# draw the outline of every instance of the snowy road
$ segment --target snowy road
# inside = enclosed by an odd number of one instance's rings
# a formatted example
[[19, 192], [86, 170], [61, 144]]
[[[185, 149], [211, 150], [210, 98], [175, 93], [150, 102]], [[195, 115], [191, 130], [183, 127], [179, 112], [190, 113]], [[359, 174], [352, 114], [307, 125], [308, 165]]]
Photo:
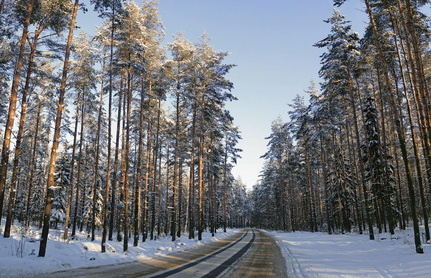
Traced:
[[286, 273], [285, 262], [277, 245], [271, 237], [259, 231], [245, 230], [223, 240], [206, 245], [200, 247], [136, 262], [97, 267], [95, 268], [85, 268], [67, 271], [53, 273], [53, 277], [152, 277], [156, 278], [169, 277], [281, 277], [286, 277]]

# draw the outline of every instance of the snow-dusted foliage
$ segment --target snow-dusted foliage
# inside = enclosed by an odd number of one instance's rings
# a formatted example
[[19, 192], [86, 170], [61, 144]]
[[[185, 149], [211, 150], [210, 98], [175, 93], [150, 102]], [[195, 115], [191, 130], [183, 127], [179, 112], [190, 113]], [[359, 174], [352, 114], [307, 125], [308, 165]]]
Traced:
[[[260, 225], [270, 228], [293, 230], [298, 229], [313, 231], [324, 230], [330, 233], [338, 232], [367, 231], [370, 239], [375, 239], [374, 226], [381, 232], [395, 233], [396, 228], [405, 229], [410, 219], [413, 226], [416, 253], [424, 253], [420, 242], [429, 241], [428, 213], [426, 196], [429, 192], [424, 183], [430, 184], [429, 171], [430, 155], [429, 129], [423, 127], [430, 124], [425, 115], [429, 114], [429, 106], [424, 104], [428, 98], [429, 85], [425, 80], [429, 74], [428, 64], [429, 44], [424, 38], [430, 35], [424, 20], [428, 18], [419, 10], [426, 2], [403, 1], [398, 3], [383, 1], [365, 0], [366, 12], [370, 21], [363, 38], [351, 30], [351, 24], [336, 9], [326, 23], [332, 24], [330, 34], [314, 45], [325, 50], [321, 57], [320, 75], [323, 80], [319, 90], [312, 85], [306, 92], [310, 95], [307, 105], [301, 96], [294, 99], [289, 112], [290, 119], [285, 124], [288, 133], [293, 139], [292, 146], [284, 146], [279, 152], [290, 153], [289, 161], [280, 168], [269, 155], [278, 151], [274, 138], [278, 138], [274, 128], [269, 138], [269, 151], [264, 156], [266, 163], [262, 172], [262, 180], [253, 190], [254, 208], [253, 218]], [[281, 219], [289, 212], [290, 227], [265, 220], [270, 216], [277, 220]], [[276, 191], [280, 183], [280, 172], [286, 175], [281, 181], [287, 184], [284, 195]], [[419, 218], [423, 218], [424, 228], [423, 239], [420, 238]], [[281, 198], [285, 207], [281, 211], [276, 198]], [[346, 1], [334, 1], [335, 6], [341, 6]]]
[[[23, 28], [22, 47], [18, 83], [14, 83], [14, 95], [18, 94], [17, 87], [28, 93], [17, 108], [18, 115], [25, 115], [20, 122], [23, 136], [8, 136], [10, 147], [20, 151], [15, 160], [17, 167], [12, 168], [8, 157], [2, 155], [3, 168], [17, 174], [15, 187], [0, 188], [0, 197], [4, 196], [8, 207], [8, 220], [14, 219], [21, 222], [27, 227], [44, 225], [39, 255], [44, 257], [50, 228], [62, 231], [64, 240], [74, 239], [80, 231], [86, 231], [95, 241], [98, 231], [102, 233], [101, 251], [106, 252], [107, 240], [123, 240], [123, 251], [128, 249], [129, 235], [133, 233], [135, 247], [141, 240], [156, 239], [163, 235], [171, 235], [173, 240], [188, 230], [192, 239], [196, 230], [199, 240], [207, 227], [214, 234], [219, 227], [226, 229], [228, 225], [243, 226], [249, 223], [246, 209], [241, 208], [248, 204], [244, 186], [236, 183], [231, 171], [241, 150], [236, 147], [241, 135], [225, 103], [236, 99], [232, 93], [233, 83], [226, 77], [233, 65], [224, 63], [227, 52], [217, 51], [211, 46], [207, 34], [198, 42], [190, 42], [179, 36], [167, 47], [163, 47], [164, 29], [157, 8], [157, 1], [91, 1], [95, 9], [105, 21], [92, 39], [83, 33], [73, 36], [75, 15], [71, 11], [77, 11], [79, 1], [0, 1], [1, 35], [0, 86], [0, 123], [4, 122], [9, 96], [8, 92], [17, 52], [13, 45]], [[17, 126], [7, 129], [0, 125], [0, 130], [17, 132]]]
[[[390, 232], [394, 234], [394, 221], [398, 216], [399, 213], [395, 204], [395, 196], [396, 192], [394, 172], [393, 157], [389, 155], [389, 150], [387, 145], [381, 138], [381, 128], [379, 127], [378, 114], [374, 103], [375, 101], [372, 97], [368, 97], [365, 102], [364, 113], [364, 126], [366, 135], [362, 149], [365, 172], [365, 180], [370, 183], [371, 193], [374, 202], [378, 202], [381, 206], [376, 206], [374, 214], [376, 218], [377, 223], [388, 223]], [[382, 226], [378, 224], [379, 231], [382, 232]]]

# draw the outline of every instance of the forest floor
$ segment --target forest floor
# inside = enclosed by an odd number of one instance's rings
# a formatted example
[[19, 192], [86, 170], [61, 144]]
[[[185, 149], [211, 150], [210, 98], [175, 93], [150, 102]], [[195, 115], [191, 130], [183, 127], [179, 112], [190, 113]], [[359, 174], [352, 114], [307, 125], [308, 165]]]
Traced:
[[[416, 254], [411, 230], [397, 231], [395, 235], [385, 234], [376, 235], [376, 240], [370, 241], [367, 234], [336, 234], [300, 232], [291, 233], [267, 231], [276, 241], [280, 245], [282, 253], [286, 260], [288, 277], [320, 277], [326, 278], [341, 277], [405, 277], [411, 278], [422, 277], [430, 277], [431, 269], [431, 244], [423, 244], [425, 254]], [[130, 240], [128, 252], [122, 252], [123, 242], [112, 241], [108, 242], [106, 253], [100, 253], [100, 237], [92, 242], [85, 233], [79, 234], [76, 240], [64, 241], [60, 230], [51, 230], [45, 258], [38, 258], [39, 241], [38, 232], [30, 230], [25, 233], [19, 229], [15, 227], [11, 238], [4, 238], [0, 229], [0, 277], [30, 277], [37, 274], [83, 267], [90, 267], [134, 261], [195, 247], [223, 239], [237, 231], [231, 229], [226, 233], [218, 232], [213, 238], [209, 232], [203, 234], [203, 241], [189, 240], [186, 234], [172, 242], [170, 237], [162, 237], [156, 240], [149, 240], [144, 243], [140, 242], [139, 247], [133, 247]]]
[[268, 232], [280, 245], [287, 264], [289, 277], [325, 278], [344, 277], [342, 278], [365, 277], [376, 278], [381, 277], [388, 278], [403, 277], [408, 278], [431, 277], [431, 244], [423, 244], [424, 254], [415, 253], [415, 247], [411, 230], [402, 231], [398, 229], [392, 237], [389, 233], [376, 234], [376, 239], [371, 242], [367, 233], [361, 235], [356, 233], [344, 234], [336, 234], [301, 232], [288, 233], [280, 232]]
[[43, 258], [38, 257], [38, 253], [40, 242], [39, 232], [32, 230], [24, 232], [14, 226], [10, 238], [3, 238], [3, 232], [0, 228], [0, 277], [31, 277], [37, 274], [46, 273], [84, 267], [95, 267], [105, 265], [122, 263], [145, 259], [186, 249], [193, 248], [215, 241], [220, 240], [236, 232], [236, 230], [230, 230], [225, 233], [219, 231], [213, 238], [210, 233], [204, 233], [202, 241], [197, 241], [197, 234], [195, 239], [188, 239], [188, 235], [184, 235], [173, 242], [171, 237], [161, 237], [156, 240], [148, 240], [145, 242], [140, 242], [137, 247], [133, 247], [133, 241], [129, 239], [129, 246], [128, 251], [123, 252], [123, 242], [113, 241], [108, 241], [106, 247], [106, 252], [101, 254], [101, 237], [97, 235], [95, 240], [92, 242], [86, 233], [77, 233], [76, 239], [65, 241], [62, 238], [62, 231], [51, 229], [47, 245], [46, 256]]

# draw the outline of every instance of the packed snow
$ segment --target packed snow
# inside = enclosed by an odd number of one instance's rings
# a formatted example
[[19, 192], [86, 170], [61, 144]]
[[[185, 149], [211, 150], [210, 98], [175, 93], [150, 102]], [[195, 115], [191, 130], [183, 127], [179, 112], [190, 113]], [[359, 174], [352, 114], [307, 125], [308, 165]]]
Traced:
[[[416, 254], [411, 231], [397, 231], [395, 235], [385, 234], [376, 235], [376, 240], [370, 241], [367, 234], [336, 234], [301, 232], [287, 233], [283, 232], [265, 231], [273, 237], [280, 246], [287, 265], [289, 277], [320, 277], [324, 278], [343, 277], [431, 277], [431, 245], [424, 244], [424, 254]], [[156, 240], [149, 240], [144, 243], [140, 242], [139, 247], [133, 247], [130, 240], [128, 252], [122, 252], [122, 242], [112, 241], [107, 242], [107, 253], [100, 253], [100, 237], [93, 241], [84, 233], [80, 233], [76, 240], [63, 241], [61, 230], [51, 230], [45, 259], [37, 257], [39, 246], [39, 232], [32, 230], [24, 231], [15, 227], [11, 238], [3, 238], [0, 229], [0, 277], [29, 277], [35, 274], [45, 273], [83, 267], [90, 267], [134, 261], [195, 247], [222, 239], [238, 231], [230, 228], [227, 233], [219, 232], [213, 237], [208, 233], [204, 233], [202, 242], [195, 239], [189, 240], [186, 234], [172, 242], [170, 237], [161, 237]]]

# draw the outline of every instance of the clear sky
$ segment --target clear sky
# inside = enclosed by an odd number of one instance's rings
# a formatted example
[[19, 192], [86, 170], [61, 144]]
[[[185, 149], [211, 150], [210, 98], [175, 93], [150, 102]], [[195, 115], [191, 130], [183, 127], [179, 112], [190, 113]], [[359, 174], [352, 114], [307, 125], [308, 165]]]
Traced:
[[[242, 156], [233, 172], [236, 177], [241, 177], [242, 181], [250, 188], [255, 184], [264, 162], [260, 157], [267, 151], [265, 137], [270, 135], [271, 122], [280, 116], [287, 121], [288, 104], [298, 94], [303, 95], [311, 81], [319, 82], [318, 71], [320, 67], [320, 55], [323, 50], [315, 48], [313, 44], [322, 39], [330, 32], [330, 25], [322, 22], [333, 14], [332, 0], [159, 0], [159, 11], [166, 30], [166, 42], [171, 42], [174, 35], [181, 31], [189, 41], [198, 42], [203, 32], [208, 34], [215, 49], [230, 52], [225, 62], [238, 65], [227, 76], [234, 84], [233, 93], [240, 99], [227, 106], [241, 131], [243, 139], [238, 146], [243, 149]], [[338, 9], [351, 21], [355, 31], [363, 33], [365, 17], [363, 2], [359, 0], [348, 0], [346, 4]]]

